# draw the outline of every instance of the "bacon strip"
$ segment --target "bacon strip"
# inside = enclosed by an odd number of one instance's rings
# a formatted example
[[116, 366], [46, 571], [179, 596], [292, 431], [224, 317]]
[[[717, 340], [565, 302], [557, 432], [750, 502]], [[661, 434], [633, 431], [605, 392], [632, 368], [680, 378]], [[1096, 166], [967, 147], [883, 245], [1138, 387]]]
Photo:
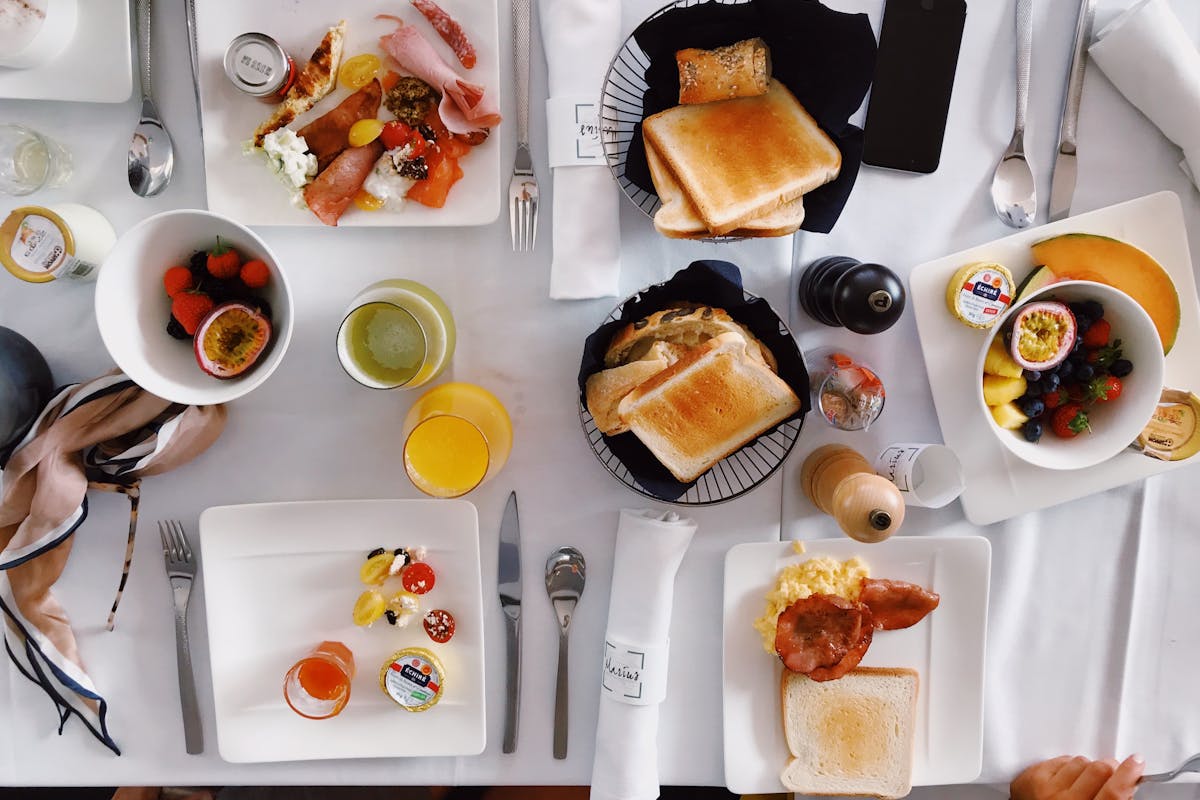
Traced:
[[377, 139], [365, 146], [347, 148], [304, 189], [304, 197], [310, 209], [325, 225], [336, 226], [340, 217], [348, 207], [370, 173], [374, 165], [383, 152], [383, 144]]
[[345, 98], [337, 107], [302, 128], [297, 134], [305, 139], [309, 150], [318, 160], [318, 172], [323, 171], [344, 150], [349, 146], [348, 137], [350, 128], [359, 120], [376, 117], [382, 98], [382, 87], [377, 79]]
[[[831, 672], [850, 657], [853, 663], [846, 667], [846, 672], [858, 663], [870, 642], [873, 627], [867, 607], [834, 595], [814, 594], [793, 603], [778, 616], [775, 649], [789, 670], [812, 675], [814, 671], [823, 669]], [[841, 676], [830, 674], [825, 680]]]
[[498, 125], [502, 121], [496, 99], [483, 86], [465, 81], [436, 52], [428, 40], [416, 29], [393, 16], [379, 14], [377, 18], [394, 20], [399, 23], [394, 32], [380, 38], [380, 47], [407, 71], [439, 90], [443, 96], [439, 108], [439, 114], [448, 129], [455, 134], [464, 134]]
[[916, 624], [937, 607], [940, 601], [940, 595], [915, 584], [899, 581], [864, 578], [861, 584], [860, 602], [869, 607], [875, 627], [884, 630], [894, 630], [906, 628]]
[[433, 0], [411, 0], [413, 6], [422, 13], [446, 44], [451, 48], [462, 65], [467, 69], [472, 69], [476, 64], [477, 59], [476, 52], [459, 23], [455, 20]]

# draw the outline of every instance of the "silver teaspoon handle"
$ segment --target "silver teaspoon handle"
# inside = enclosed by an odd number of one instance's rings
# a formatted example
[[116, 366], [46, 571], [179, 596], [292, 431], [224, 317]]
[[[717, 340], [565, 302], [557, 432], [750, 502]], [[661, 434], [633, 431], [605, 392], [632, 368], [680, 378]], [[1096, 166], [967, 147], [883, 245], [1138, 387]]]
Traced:
[[136, 10], [138, 22], [137, 26], [139, 50], [141, 61], [140, 79], [143, 98], [152, 97], [151, 62], [151, 0], [137, 0]]
[[1031, 67], [1032, 35], [1032, 0], [1017, 0], [1016, 14], [1017, 62], [1016, 85], [1016, 95], [1017, 101], [1015, 130], [1022, 134], [1025, 128]]
[[553, 747], [554, 758], [561, 760], [567, 758], [568, 742], [568, 700], [569, 696], [568, 685], [568, 635], [565, 630], [560, 632], [556, 689]]

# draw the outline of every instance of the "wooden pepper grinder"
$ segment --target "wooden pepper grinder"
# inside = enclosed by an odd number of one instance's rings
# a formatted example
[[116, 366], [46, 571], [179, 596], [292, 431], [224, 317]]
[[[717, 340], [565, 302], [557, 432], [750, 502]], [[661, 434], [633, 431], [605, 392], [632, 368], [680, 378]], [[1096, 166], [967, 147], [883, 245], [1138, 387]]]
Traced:
[[806, 497], [821, 511], [834, 517], [845, 534], [857, 541], [871, 543], [883, 541], [899, 529], [904, 519], [905, 505], [899, 489], [887, 479], [874, 473], [868, 461], [858, 452], [846, 446], [833, 444], [821, 447], [811, 453], [802, 465], [801, 484]]

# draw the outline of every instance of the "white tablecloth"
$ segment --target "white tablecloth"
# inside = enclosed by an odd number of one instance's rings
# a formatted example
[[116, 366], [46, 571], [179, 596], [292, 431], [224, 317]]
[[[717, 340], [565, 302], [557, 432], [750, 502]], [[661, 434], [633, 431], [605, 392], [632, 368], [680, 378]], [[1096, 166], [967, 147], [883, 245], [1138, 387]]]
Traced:
[[[590, 777], [604, 621], [618, 508], [635, 501], [588, 452], [575, 412], [575, 376], [582, 339], [607, 312], [611, 301], [549, 302], [549, 236], [530, 257], [510, 253], [506, 218], [464, 231], [261, 229], [293, 280], [297, 325], [288, 357], [264, 387], [232, 406], [229, 427], [215, 449], [190, 466], [146, 482], [141, 514], [143, 530], [116, 632], [102, 631], [111, 589], [120, 571], [127, 508], [122, 498], [96, 495], [59, 592], [76, 625], [91, 673], [112, 702], [109, 725], [126, 754], [115, 759], [74, 724], [59, 738], [48, 701], [14, 670], [0, 668], [0, 784], [481, 783], [585, 783]], [[498, 603], [486, 582], [489, 746], [477, 758], [229, 765], [216, 754], [202, 594], [193, 601], [193, 641], [207, 746], [204, 756], [185, 756], [176, 689], [172, 619], [152, 520], [178, 516], [193, 530], [198, 512], [215, 504], [313, 498], [415, 497], [398, 457], [398, 429], [412, 394], [363, 391], [342, 375], [332, 339], [345, 304], [366, 283], [398, 274], [426, 282], [448, 300], [462, 331], [451, 375], [495, 390], [513, 414], [517, 445], [502, 476], [470, 496], [480, 510], [484, 580], [495, 574], [495, 540], [504, 498], [513, 487], [521, 496], [526, 585], [522, 727], [517, 755], [501, 756], [503, 627]], [[1189, 615], [1200, 594], [1189, 577], [1200, 567], [1191, 470], [984, 530], [995, 546], [983, 780], [1004, 781], [1025, 761], [1070, 750], [1097, 755], [1139, 749], [1157, 770], [1182, 753], [1200, 750], [1200, 724], [1186, 718], [1200, 699], [1191, 666], [1200, 654], [1200, 633]], [[902, 272], [929, 258], [1005, 234], [986, 199], [991, 170], [1011, 131], [1012, 2], [975, 1], [970, 8], [942, 167], [926, 178], [865, 170], [834, 234], [796, 238], [799, 264], [831, 252], [884, 262]], [[783, 536], [828, 536], [834, 531], [799, 496], [795, 475], [805, 452], [833, 436], [813, 419], [787, 469], [745, 499], [694, 514], [701, 526], [677, 579], [669, 696], [662, 708], [659, 763], [666, 783], [721, 784], [720, 620], [723, 556], [732, 543], [774, 539]], [[138, 199], [125, 188], [124, 155], [137, 107], [0, 101], [0, 120], [18, 120], [58, 137], [76, 153], [76, 176], [67, 189], [34, 196], [38, 201], [78, 200], [103, 210], [120, 232], [156, 210], [204, 205], [203, 177], [181, 5], [158, 1], [157, 51], [160, 106], [178, 146], [175, 183], [158, 199]], [[880, 338], [857, 337], [804, 319], [792, 300], [790, 242], [752, 242], [721, 246], [663, 241], [631, 204], [624, 204], [622, 291], [633, 291], [698, 257], [724, 258], [742, 265], [749, 287], [790, 312], [803, 347], [839, 342], [877, 363], [887, 382], [890, 401], [877, 429], [849, 441], [865, 450], [896, 439], [937, 441], [939, 436], [911, 317]], [[1082, 116], [1078, 212], [1170, 187], [1182, 195], [1193, 237], [1200, 232], [1198, 197], [1176, 166], [1179, 154], [1092, 69], [1088, 75]], [[45, 353], [59, 382], [91, 377], [111, 365], [96, 332], [90, 287], [61, 283], [34, 287], [0, 275], [0, 322], [29, 336]], [[574, 544], [589, 558], [589, 583], [573, 627], [571, 753], [565, 762], [551, 759], [555, 623], [548, 603], [538, 602], [544, 556], [558, 544]], [[1038, 2], [1028, 149], [1046, 197], [1076, 2]], [[908, 535], [973, 531], [953, 505], [939, 512], [913, 510], [904, 526]], [[541, 130], [545, 72], [535, 36], [533, 130]], [[624, 0], [624, 29], [631, 30], [659, 1]], [[1200, 41], [1200, 8], [1174, 0], [1191, 33]], [[833, 7], [870, 11], [878, 24], [879, 0], [830, 0]], [[995, 796], [988, 789], [922, 790], [929, 797]], [[542, 186], [550, 185], [543, 147], [534, 141]], [[1190, 786], [1150, 795], [1198, 797]], [[512, 151], [512, 128], [501, 127], [504, 151]], [[502, 2], [501, 31], [508, 30], [507, 4]], [[3, 197], [0, 215], [20, 203]], [[1101, 0], [1102, 13], [1125, 3]]]

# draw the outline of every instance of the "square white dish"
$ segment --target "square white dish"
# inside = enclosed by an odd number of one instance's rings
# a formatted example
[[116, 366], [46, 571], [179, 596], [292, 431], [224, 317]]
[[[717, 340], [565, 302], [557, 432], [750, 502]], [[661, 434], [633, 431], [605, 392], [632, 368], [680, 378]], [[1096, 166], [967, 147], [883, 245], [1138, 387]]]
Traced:
[[29, 69], [13, 69], [0, 67], [0, 98], [109, 103], [120, 103], [129, 99], [133, 86], [130, 9], [130, 0], [79, 0], [75, 37], [64, 52], [49, 63]]
[[906, 667], [918, 670], [919, 678], [912, 785], [939, 785], [971, 782], [981, 774], [985, 654], [991, 547], [983, 537], [902, 537], [869, 545], [845, 538], [805, 541], [805, 553], [797, 555], [791, 542], [742, 544], [731, 548], [726, 557], [724, 582], [723, 693], [725, 777], [729, 790], [740, 795], [785, 792], [779, 776], [790, 757], [782, 728], [780, 701], [781, 661], [763, 650], [761, 637], [751, 624], [763, 611], [766, 596], [782, 567], [824, 555], [841, 561], [857, 555], [867, 562], [872, 577], [914, 582], [940, 593], [940, 605], [926, 619], [909, 629], [877, 632], [861, 664], [876, 667]]
[[[219, 753], [224, 760], [236, 763], [412, 756], [476, 755], [483, 751], [486, 739], [482, 601], [477, 512], [470, 502], [458, 500], [366, 500], [274, 503], [209, 508], [200, 515], [201, 578], [204, 588]], [[402, 629], [380, 621], [368, 629], [355, 626], [350, 613], [363, 589], [358, 572], [371, 549], [422, 546], [437, 578], [434, 588], [421, 598], [421, 611], [442, 607], [456, 616], [456, 634], [447, 644], [432, 643], [418, 618]], [[302, 718], [287, 706], [282, 694], [283, 678], [290, 666], [323, 640], [341, 641], [353, 651], [356, 667], [349, 703], [338, 717], [317, 721]], [[412, 646], [429, 648], [441, 660], [447, 672], [442, 699], [426, 712], [414, 713], [399, 708], [379, 687], [379, 670], [395, 651]]]
[[990, 524], [1194, 463], [1191, 459], [1167, 463], [1129, 450], [1092, 467], [1066, 472], [1038, 468], [1011, 454], [994, 436], [976, 400], [978, 376], [974, 373], [985, 334], [960, 324], [946, 309], [946, 285], [961, 266], [980, 260], [1006, 265], [1019, 282], [1033, 267], [1029, 245], [1058, 234], [1079, 232], [1099, 234], [1129, 242], [1153, 256], [1171, 276], [1180, 299], [1181, 321], [1175, 345], [1165, 359], [1165, 382], [1167, 387], [1200, 392], [1200, 312], [1181, 204], [1174, 192], [1162, 192], [1031, 229], [917, 266], [910, 275], [910, 293], [934, 403], [945, 444], [955, 451], [964, 467], [965, 489], [961, 498], [966, 517], [976, 525]]
[[[483, 85], [500, 100], [507, 83], [500, 80], [497, 3], [493, 0], [443, 0], [439, 4], [461, 24], [478, 53], [476, 67], [466, 71], [423, 16], [405, 0], [385, 4], [352, 0], [334, 6], [314, 0], [257, 0], [251, 3], [226, 0], [197, 3], [197, 29], [204, 149], [208, 208], [247, 225], [323, 226], [309, 210], [292, 207], [287, 190], [270, 171], [262, 154], [244, 155], [243, 145], [275, 107], [238, 92], [224, 73], [223, 60], [227, 46], [238, 34], [257, 30], [276, 38], [301, 69], [330, 26], [345, 18], [347, 23], [343, 60], [362, 53], [375, 53], [388, 65], [377, 39], [395, 29], [395, 22], [375, 19], [375, 14], [393, 14], [418, 28], [450, 66], [466, 79]], [[443, 209], [429, 208], [411, 201], [398, 210], [362, 211], [350, 205], [338, 226], [407, 227], [485, 225], [497, 219], [501, 204], [500, 131], [495, 131], [460, 161], [465, 176], [453, 186]], [[288, 127], [296, 130], [334, 108], [352, 92], [340, 86]]]

